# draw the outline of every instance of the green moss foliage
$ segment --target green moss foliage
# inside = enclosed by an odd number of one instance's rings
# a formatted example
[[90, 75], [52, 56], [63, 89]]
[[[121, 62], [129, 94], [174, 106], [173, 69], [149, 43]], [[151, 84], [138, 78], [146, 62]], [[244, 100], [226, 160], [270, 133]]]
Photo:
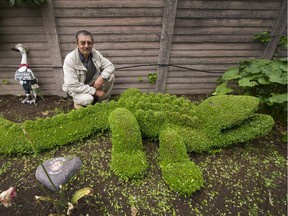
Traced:
[[253, 115], [258, 110], [259, 101], [257, 98], [249, 96], [245, 96], [219, 95], [221, 96], [216, 96], [208, 98], [197, 107], [197, 115], [201, 120], [203, 127], [211, 128], [214, 130], [220, 130], [235, 126], [241, 124], [243, 120], [247, 119]]
[[31, 145], [27, 141], [21, 128], [22, 125], [9, 121], [2, 117], [0, 117], [0, 130], [1, 136], [0, 149], [0, 153], [2, 154], [23, 153], [28, 153], [32, 151]]
[[191, 195], [196, 191], [200, 189], [204, 186], [204, 180], [200, 168], [191, 161], [188, 162], [160, 165], [162, 173], [162, 177], [166, 183], [170, 186], [171, 189], [177, 192], [182, 195], [186, 196], [190, 196]]
[[189, 152], [194, 152], [199, 153], [206, 152], [210, 150], [212, 145], [212, 141], [210, 140], [206, 134], [206, 132], [198, 128], [184, 127], [179, 127], [179, 126], [176, 128], [178, 132], [182, 136], [183, 140], [186, 145], [188, 153]]
[[237, 143], [242, 143], [251, 140], [269, 133], [274, 125], [275, 122], [271, 116], [262, 114], [255, 114], [250, 118], [245, 121], [240, 125], [236, 127], [227, 129], [220, 132], [222, 133], [217, 136], [217, 138], [215, 135], [215, 140], [217, 140], [215, 143], [221, 144], [216, 146], [219, 147], [224, 147]]
[[191, 117], [185, 114], [180, 114], [176, 112], [165, 111], [161, 111], [145, 110], [139, 109], [141, 110], [137, 110], [134, 114], [135, 115], [140, 126], [141, 131], [143, 136], [145, 137], [152, 138], [158, 138], [162, 128], [169, 124], [173, 124], [178, 125], [182, 127], [196, 127], [199, 123], [198, 118], [196, 117]]
[[192, 103], [187, 99], [183, 97], [177, 97], [174, 95], [165, 94], [157, 93], [158, 94], [152, 93], [144, 93], [137, 89], [129, 89], [122, 93], [120, 98], [118, 102], [119, 102], [119, 106], [124, 107], [131, 111], [133, 114], [137, 110], [148, 110], [161, 111], [176, 112], [180, 114], [185, 114], [192, 117], [195, 116], [196, 105]]
[[167, 184], [174, 190], [178, 192], [183, 195], [190, 195], [201, 188], [204, 184], [204, 180], [200, 168], [191, 161], [190, 161], [187, 153], [186, 146], [182, 137], [177, 131], [170, 128], [165, 128], [160, 134], [159, 141], [160, 145], [159, 150], [159, 161], [162, 173], [162, 177]]
[[158, 138], [160, 132], [165, 125], [170, 124], [174, 124], [182, 126], [192, 127], [196, 127], [199, 123], [196, 114], [196, 105], [192, 103], [187, 99], [183, 97], [177, 97], [174, 95], [156, 93], [144, 93], [137, 89], [129, 89], [122, 94], [119, 100], [119, 105], [128, 109], [135, 115], [138, 122], [140, 126], [141, 132], [144, 137], [153, 138]]
[[[90, 106], [84, 109], [74, 110], [67, 114], [60, 114], [51, 118], [40, 119], [40, 118], [35, 121], [26, 121], [21, 124], [11, 122], [2, 118], [0, 120], [0, 131], [1, 137], [0, 150], [2, 154], [15, 154], [32, 153], [33, 147], [38, 151], [42, 151], [46, 149], [49, 149], [75, 142], [87, 137], [93, 133], [105, 130], [109, 128], [108, 121], [109, 114], [118, 106], [114, 101], [110, 103], [105, 103], [97, 104], [94, 106]], [[31, 143], [28, 142], [21, 128], [25, 129], [29, 135]]]
[[112, 133], [112, 153], [111, 168], [118, 177], [124, 180], [143, 178], [148, 166], [145, 152], [143, 150], [142, 139], [139, 126], [135, 117], [130, 111], [124, 108], [118, 108], [112, 112], [109, 117], [109, 122]]
[[[75, 142], [88, 137], [92, 134], [109, 129], [112, 131], [112, 153], [111, 168], [118, 177], [124, 180], [143, 178], [148, 168], [147, 158], [142, 145], [142, 137], [159, 139], [159, 161], [164, 181], [174, 190], [184, 195], [190, 195], [202, 187], [204, 182], [201, 170], [197, 165], [190, 161], [187, 152], [201, 153], [216, 148], [226, 147], [240, 142], [244, 142], [266, 134], [271, 130], [274, 124], [273, 118], [264, 114], [256, 114], [259, 104], [259, 99], [251, 96], [242, 96], [222, 95], [210, 97], [197, 106], [185, 98], [164, 94], [144, 93], [136, 89], [128, 89], [122, 94], [117, 102], [101, 103], [78, 110], [74, 110], [67, 114], [60, 114], [51, 118], [39, 119], [22, 123], [14, 123], [0, 117], [0, 154], [22, 154], [49, 149]], [[29, 134], [29, 140], [25, 137], [22, 128]]]
[[197, 107], [197, 115], [199, 119], [202, 131], [210, 141], [211, 147], [225, 147], [240, 142], [244, 142], [266, 134], [271, 130], [274, 124], [274, 120], [271, 116], [263, 114], [255, 114], [259, 105], [259, 99], [251, 96], [244, 96], [222, 95], [208, 98]]
[[64, 145], [78, 141], [96, 132], [105, 130], [109, 128], [108, 117], [112, 111], [119, 107], [125, 107], [135, 115], [141, 130], [142, 136], [150, 138], [158, 139], [161, 130], [168, 125], [173, 125], [174, 129], [182, 136], [188, 151], [200, 152], [207, 151], [213, 147], [224, 147], [239, 142], [244, 142], [265, 134], [269, 132], [273, 126], [274, 122], [270, 116], [266, 115], [254, 114], [257, 110], [259, 102], [257, 98], [249, 96], [215, 96], [209, 98], [197, 106], [186, 99], [182, 97], [178, 98], [167, 94], [144, 93], [137, 89], [127, 89], [121, 96], [118, 102], [113, 101], [109, 103], [105, 103], [99, 104], [65, 114], [58, 115], [51, 118], [39, 119], [35, 121], [27, 121], [20, 124], [11, 122], [3, 118], [0, 118], [0, 132], [1, 136], [0, 151], [1, 154], [28, 153], [32, 152], [31, 144], [25, 138], [21, 128], [23, 127], [28, 133], [35, 148], [40, 151]]

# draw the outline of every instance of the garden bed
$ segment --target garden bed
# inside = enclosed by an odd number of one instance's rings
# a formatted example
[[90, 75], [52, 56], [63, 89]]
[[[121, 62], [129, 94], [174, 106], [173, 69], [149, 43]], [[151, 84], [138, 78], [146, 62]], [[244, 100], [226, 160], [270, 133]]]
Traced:
[[[131, 215], [131, 209], [136, 208], [139, 215], [238, 215], [286, 215], [287, 205], [286, 159], [287, 145], [282, 139], [282, 132], [287, 130], [285, 125], [277, 123], [269, 135], [246, 143], [238, 144], [230, 148], [219, 150], [204, 154], [190, 154], [190, 159], [202, 168], [206, 186], [188, 198], [171, 191], [162, 179], [160, 169], [157, 163], [157, 154], [158, 142], [149, 140], [143, 141], [148, 160], [150, 166], [146, 177], [142, 180], [135, 182], [122, 182], [114, 175], [109, 166], [111, 158], [111, 133], [107, 133], [94, 135], [83, 141], [60, 148], [41, 153], [41, 161], [60, 156], [73, 155], [80, 157], [83, 163], [83, 168], [71, 180], [65, 187], [65, 198], [69, 199], [76, 190], [90, 186], [93, 190], [93, 196], [81, 199], [74, 215]], [[60, 200], [59, 194], [51, 192], [41, 187], [35, 177], [35, 171], [39, 164], [33, 156], [29, 155], [8, 157], [1, 155], [0, 160], [0, 192], [11, 186], [16, 187], [18, 195], [12, 207], [6, 208], [0, 205], [0, 215], [46, 215], [57, 212], [53, 205], [46, 203], [36, 204], [35, 195], [47, 196]], [[70, 111], [74, 106], [70, 98], [62, 98], [55, 96], [46, 96], [45, 100], [39, 99], [38, 106], [21, 104], [18, 96], [0, 96], [0, 114], [11, 121], [20, 122], [30, 119], [43, 118]], [[188, 98], [192, 100], [201, 100], [204, 96], [193, 96], [189, 95]]]

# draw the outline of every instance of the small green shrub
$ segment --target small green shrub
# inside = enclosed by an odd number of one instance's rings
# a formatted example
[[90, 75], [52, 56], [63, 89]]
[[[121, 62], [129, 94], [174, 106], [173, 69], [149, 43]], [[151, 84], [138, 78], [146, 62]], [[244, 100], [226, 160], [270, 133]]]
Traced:
[[112, 159], [110, 164], [111, 168], [117, 176], [123, 180], [135, 179], [139, 178], [143, 178], [148, 166], [146, 155], [143, 150], [142, 139], [139, 126], [135, 117], [130, 111], [124, 108], [118, 108], [112, 112], [109, 117], [109, 122], [112, 133]]
[[157, 77], [158, 77], [156, 73], [149, 73], [148, 76], [149, 82], [152, 83], [156, 83], [157, 79]]

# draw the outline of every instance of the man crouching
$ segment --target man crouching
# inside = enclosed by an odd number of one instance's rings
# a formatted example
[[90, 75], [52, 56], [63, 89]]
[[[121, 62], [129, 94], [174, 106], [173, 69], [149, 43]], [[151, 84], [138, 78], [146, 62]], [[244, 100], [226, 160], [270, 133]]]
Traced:
[[113, 73], [115, 69], [114, 65], [106, 58], [102, 56], [100, 52], [93, 48], [94, 39], [91, 33], [85, 30], [77, 31], [76, 36], [77, 48], [71, 52], [67, 54], [63, 64], [64, 78], [63, 90], [69, 94], [73, 98], [74, 104], [74, 108], [78, 109], [82, 107], [93, 103], [93, 101], [99, 102], [108, 101], [111, 96], [111, 92], [114, 84], [115, 77]]

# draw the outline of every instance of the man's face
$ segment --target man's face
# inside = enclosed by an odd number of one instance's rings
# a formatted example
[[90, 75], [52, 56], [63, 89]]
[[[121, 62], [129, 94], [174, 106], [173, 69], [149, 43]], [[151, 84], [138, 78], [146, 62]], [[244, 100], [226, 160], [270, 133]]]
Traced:
[[91, 52], [91, 51], [93, 47], [93, 43], [92, 39], [89, 35], [85, 35], [82, 34], [78, 35], [78, 38], [77, 45], [80, 52], [85, 58], [87, 58]]

